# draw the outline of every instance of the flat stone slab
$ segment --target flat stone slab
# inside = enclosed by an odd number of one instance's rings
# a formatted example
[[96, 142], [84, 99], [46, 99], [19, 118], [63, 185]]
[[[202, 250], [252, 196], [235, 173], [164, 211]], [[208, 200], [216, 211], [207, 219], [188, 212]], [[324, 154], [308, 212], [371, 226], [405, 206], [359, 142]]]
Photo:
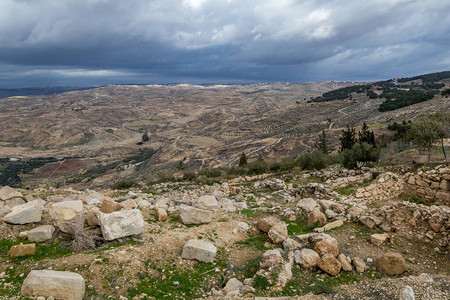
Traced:
[[98, 217], [104, 239], [109, 241], [112, 240], [128, 236], [140, 234], [144, 231], [144, 225], [145, 223], [141, 211], [137, 209], [130, 210], [126, 210], [118, 211], [107, 214], [99, 213]]
[[39, 202], [35, 200], [22, 205], [20, 205], [13, 207], [10, 213], [3, 217], [3, 221], [13, 224], [26, 224], [33, 223], [41, 221], [42, 214]]
[[12, 258], [29, 255], [34, 255], [36, 250], [36, 245], [34, 244], [18, 244], [20, 245], [15, 245], [10, 248], [9, 255]]
[[193, 259], [204, 262], [213, 262], [215, 257], [217, 253], [217, 248], [211, 243], [206, 241], [200, 240], [192, 239], [188, 240], [184, 247], [183, 246], [182, 258]]
[[45, 297], [47, 298], [51, 296], [56, 299], [69, 300], [82, 300], [85, 293], [85, 280], [81, 275], [76, 273], [63, 271], [41, 270], [32, 270], [24, 280], [21, 290], [21, 295], [28, 297]]

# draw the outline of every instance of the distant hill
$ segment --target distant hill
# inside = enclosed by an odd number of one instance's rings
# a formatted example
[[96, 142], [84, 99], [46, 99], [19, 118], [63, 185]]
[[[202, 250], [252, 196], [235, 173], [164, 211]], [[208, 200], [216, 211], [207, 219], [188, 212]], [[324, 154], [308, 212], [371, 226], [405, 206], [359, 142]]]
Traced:
[[386, 99], [379, 107], [380, 112], [395, 110], [407, 106], [432, 99], [435, 95], [440, 93], [445, 84], [439, 81], [450, 78], [450, 70], [441, 72], [426, 74], [412, 77], [380, 81], [362, 85], [356, 85], [337, 89], [321, 94], [323, 95], [310, 100], [313, 102], [325, 102], [346, 99], [352, 99], [352, 93], [365, 94], [371, 99]]
[[92, 89], [97, 87], [84, 87], [62, 86], [56, 86], [54, 87], [38, 87], [22, 88], [4, 89], [0, 89], [0, 98], [3, 98], [15, 96], [29, 96], [46, 95], [57, 94], [77, 90], [87, 90]]

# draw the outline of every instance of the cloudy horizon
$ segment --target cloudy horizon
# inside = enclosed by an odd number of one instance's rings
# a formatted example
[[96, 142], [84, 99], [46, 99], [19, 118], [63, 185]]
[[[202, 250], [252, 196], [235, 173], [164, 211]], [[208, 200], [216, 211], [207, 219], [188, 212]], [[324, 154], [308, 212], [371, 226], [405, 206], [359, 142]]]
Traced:
[[271, 1], [253, 0], [244, 1], [230, 0], [127, 0], [1, 0], [0, 5], [0, 88], [33, 86], [68, 85], [203, 83], [300, 82], [332, 80], [351, 81], [367, 81], [411, 76], [450, 69], [450, 2], [446, 0], [417, 1], [413, 0], [348, 0], [306, 1], [284, 0]]

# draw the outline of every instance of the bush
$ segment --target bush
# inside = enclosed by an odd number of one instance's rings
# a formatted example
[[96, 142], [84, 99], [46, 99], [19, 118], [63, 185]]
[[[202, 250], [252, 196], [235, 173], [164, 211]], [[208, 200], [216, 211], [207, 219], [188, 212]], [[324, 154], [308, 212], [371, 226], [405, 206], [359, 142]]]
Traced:
[[197, 178], [195, 177], [197, 177], [195, 172], [187, 172], [183, 174], [183, 180], [186, 181], [191, 181], [195, 179]]
[[353, 146], [352, 149], [345, 149], [343, 152], [343, 166], [349, 169], [354, 169], [358, 167], [358, 163], [365, 165], [370, 162], [375, 162], [378, 160], [379, 152], [374, 146], [364, 142], [365, 143], [358, 143]]
[[252, 162], [247, 165], [247, 174], [250, 175], [255, 175], [262, 174], [266, 173], [269, 169], [268, 163], [262, 160], [258, 160], [253, 162]]
[[122, 180], [115, 183], [111, 186], [111, 189], [116, 189], [120, 190], [127, 189], [134, 187], [138, 187], [140, 186], [136, 181], [132, 180]]
[[215, 178], [221, 176], [222, 173], [220, 169], [216, 168], [206, 168], [198, 171], [198, 175], [203, 176], [205, 176], [209, 178]]
[[320, 170], [324, 168], [333, 163], [334, 163], [335, 159], [331, 159], [331, 156], [325, 154], [320, 151], [316, 151], [314, 152], [305, 154], [300, 156], [296, 161], [297, 165], [303, 169], [304, 170]]

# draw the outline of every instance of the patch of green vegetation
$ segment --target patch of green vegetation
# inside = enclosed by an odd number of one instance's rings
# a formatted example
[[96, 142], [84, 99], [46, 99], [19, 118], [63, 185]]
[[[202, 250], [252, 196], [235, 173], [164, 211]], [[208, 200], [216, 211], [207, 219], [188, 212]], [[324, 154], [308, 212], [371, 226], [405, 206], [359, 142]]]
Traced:
[[345, 195], [348, 196], [354, 193], [357, 189], [361, 187], [365, 187], [369, 185], [373, 182], [374, 179], [369, 179], [371, 180], [367, 180], [359, 184], [355, 185], [349, 185], [338, 189], [335, 191], [341, 195]]
[[[31, 259], [37, 261], [47, 258], [56, 258], [66, 256], [72, 254], [73, 252], [71, 249], [64, 247], [59, 243], [44, 244], [36, 243], [36, 251], [34, 255], [25, 256], [9, 259], [15, 263], [19, 263], [25, 260]], [[17, 245], [21, 243], [28, 244], [21, 241], [13, 241], [4, 239], [0, 239], [0, 256], [7, 257], [10, 249], [12, 246]]]
[[[193, 267], [184, 268], [173, 264], [169, 266], [160, 266], [153, 262], [148, 262], [147, 272], [142, 272], [138, 273], [139, 282], [136, 286], [128, 288], [128, 297], [132, 298], [143, 293], [147, 294], [149, 298], [164, 299], [164, 298], [173, 299], [192, 299], [202, 297], [205, 290], [209, 290], [213, 287], [221, 289], [226, 281], [220, 269], [226, 267], [226, 263], [219, 250], [219, 252], [214, 263], [196, 262]], [[215, 272], [217, 268], [220, 272]]]
[[0, 290], [0, 296], [4, 296], [9, 298], [3, 298], [5, 299], [9, 299], [14, 297], [20, 294], [20, 289], [25, 278], [24, 276], [22, 277], [18, 276], [21, 272], [16, 268], [18, 267], [11, 267], [13, 268], [8, 268], [4, 269], [5, 275], [2, 287]]
[[120, 180], [112, 185], [110, 189], [119, 190], [129, 189], [134, 187], [138, 187], [141, 185], [134, 180]]
[[20, 174], [24, 174], [29, 173], [35, 169], [39, 168], [49, 163], [58, 161], [57, 159], [52, 157], [46, 158], [32, 158], [27, 160], [19, 161], [11, 161], [7, 158], [0, 159], [0, 164], [2, 168], [0, 171], [0, 186], [8, 185], [12, 187], [21, 187], [22, 181]]
[[266, 235], [261, 232], [253, 233], [255, 232], [250, 232], [247, 239], [242, 241], [237, 241], [236, 240], [235, 245], [241, 246], [245, 246], [254, 248], [254, 249], [263, 251], [267, 249], [265, 246], [265, 244], [268, 240]]
[[259, 270], [260, 262], [262, 258], [262, 256], [260, 255], [250, 260], [248, 260], [243, 269], [243, 276], [246, 278], [252, 278], [256, 273]]
[[268, 278], [264, 276], [258, 275], [257, 274], [254, 278], [254, 288], [260, 290], [265, 290], [269, 287], [273, 285], [274, 284], [271, 284]]
[[105, 132], [112, 134], [114, 133], [114, 130], [109, 128], [104, 130], [106, 131]]
[[219, 222], [226, 222], [229, 220], [225, 218], [222, 218], [217, 221]]
[[302, 214], [300, 214], [296, 219], [295, 221], [291, 221], [287, 218], [283, 218], [283, 221], [287, 224], [288, 234], [288, 235], [292, 235], [305, 234], [309, 233], [316, 227], [314, 226], [308, 226], [307, 223], [307, 219], [306, 215]]

